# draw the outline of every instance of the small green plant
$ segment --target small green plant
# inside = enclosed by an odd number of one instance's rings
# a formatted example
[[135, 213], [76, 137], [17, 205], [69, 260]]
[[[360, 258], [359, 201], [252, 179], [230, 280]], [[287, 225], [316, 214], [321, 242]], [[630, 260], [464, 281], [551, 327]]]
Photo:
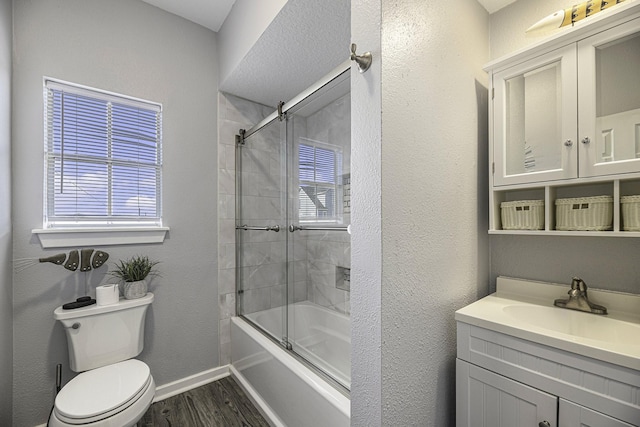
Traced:
[[153, 277], [160, 275], [155, 269], [155, 267], [160, 261], [152, 261], [146, 256], [141, 256], [137, 255], [125, 260], [121, 260], [115, 264], [115, 270], [109, 273], [113, 276], [125, 282], [134, 282], [143, 280], [149, 276]]

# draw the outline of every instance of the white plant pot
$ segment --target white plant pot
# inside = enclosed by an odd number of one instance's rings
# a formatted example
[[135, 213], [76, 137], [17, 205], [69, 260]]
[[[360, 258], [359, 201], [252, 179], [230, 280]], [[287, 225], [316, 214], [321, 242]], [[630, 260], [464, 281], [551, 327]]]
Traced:
[[124, 295], [125, 299], [135, 299], [140, 298], [145, 296], [147, 292], [147, 283], [146, 280], [144, 280], [133, 282], [124, 282]]

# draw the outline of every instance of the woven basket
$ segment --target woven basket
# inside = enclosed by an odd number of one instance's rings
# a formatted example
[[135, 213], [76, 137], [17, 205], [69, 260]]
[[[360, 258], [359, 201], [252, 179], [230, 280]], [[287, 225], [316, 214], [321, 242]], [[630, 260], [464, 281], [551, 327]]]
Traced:
[[622, 196], [620, 199], [621, 203], [622, 225], [624, 231], [640, 231], [640, 195], [635, 195], [631, 196]]
[[584, 231], [600, 231], [612, 229], [613, 211], [613, 198], [610, 196], [596, 196], [590, 197], [559, 199], [555, 200], [556, 210], [556, 230], [560, 230], [567, 231], [571, 230]]
[[502, 230], [540, 230], [544, 229], [544, 200], [521, 200], [519, 201], [502, 202], [500, 205], [501, 209]]

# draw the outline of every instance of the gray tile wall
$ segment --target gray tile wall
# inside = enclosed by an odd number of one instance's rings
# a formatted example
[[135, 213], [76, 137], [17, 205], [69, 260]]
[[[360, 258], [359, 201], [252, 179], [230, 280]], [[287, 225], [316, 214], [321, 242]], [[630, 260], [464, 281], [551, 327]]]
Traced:
[[218, 227], [219, 249], [218, 291], [219, 299], [219, 339], [220, 365], [230, 363], [230, 318], [236, 314], [235, 273], [236, 262], [235, 256], [235, 136], [240, 129], [249, 129], [273, 111], [273, 107], [267, 107], [226, 94], [218, 93], [219, 112], [218, 158], [218, 168], [219, 218]]

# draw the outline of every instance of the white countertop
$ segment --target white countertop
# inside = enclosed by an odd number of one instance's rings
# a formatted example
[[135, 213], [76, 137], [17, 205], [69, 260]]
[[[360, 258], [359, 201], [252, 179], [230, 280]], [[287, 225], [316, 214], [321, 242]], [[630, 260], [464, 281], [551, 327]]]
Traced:
[[640, 370], [640, 295], [611, 292], [588, 288], [588, 297], [591, 302], [607, 307], [609, 315], [599, 315], [556, 307], [552, 304], [556, 298], [568, 298], [569, 284], [561, 285], [518, 279], [498, 277], [497, 292], [456, 311], [455, 320], [541, 344], [560, 349], [636, 370]]

